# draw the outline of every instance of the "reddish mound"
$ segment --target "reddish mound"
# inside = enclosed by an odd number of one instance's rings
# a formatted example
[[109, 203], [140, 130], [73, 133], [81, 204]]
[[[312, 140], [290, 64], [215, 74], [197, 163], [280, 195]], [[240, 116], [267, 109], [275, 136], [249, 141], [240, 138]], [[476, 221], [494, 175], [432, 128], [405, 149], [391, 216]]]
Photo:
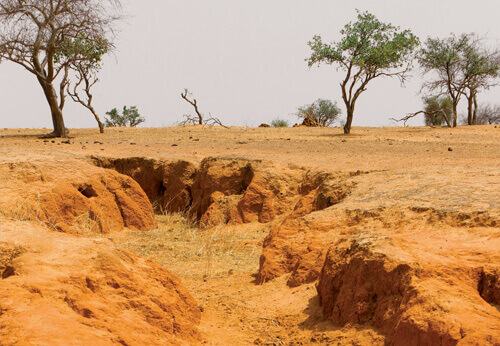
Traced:
[[75, 344], [95, 345], [99, 344], [154, 345], [177, 344], [188, 342], [197, 343], [201, 338], [196, 326], [200, 319], [200, 312], [196, 302], [175, 276], [154, 262], [139, 257], [130, 252], [117, 247], [107, 240], [94, 240], [53, 232], [26, 222], [9, 222], [3, 224], [0, 246], [0, 270], [2, 274], [0, 333], [2, 344], [50, 344], [71, 345]]
[[[484, 272], [482, 267], [475, 267], [465, 260], [457, 262], [451, 258], [427, 252], [428, 246], [412, 244], [413, 254], [406, 250], [406, 241], [396, 238], [389, 239], [381, 233], [365, 231], [354, 235], [352, 240], [343, 240], [330, 248], [319, 281], [318, 290], [324, 314], [337, 325], [343, 325], [347, 323], [370, 324], [380, 328], [387, 337], [386, 343], [400, 345], [454, 345], [458, 343], [483, 345], [490, 344], [495, 345], [500, 344], [500, 312], [486, 301], [497, 304], [500, 302], [494, 294], [490, 295], [491, 289], [484, 290]], [[465, 243], [461, 237], [448, 236], [447, 238], [454, 246]], [[497, 271], [495, 275], [489, 273], [490, 283], [498, 282]], [[467, 248], [475, 248], [477, 242], [467, 243]], [[500, 243], [497, 238], [495, 242], [498, 250]]]
[[40, 221], [52, 228], [69, 233], [78, 233], [85, 229], [100, 233], [107, 233], [111, 231], [118, 231], [126, 227], [136, 230], [149, 230], [155, 227], [156, 223], [151, 205], [141, 187], [132, 179], [113, 170], [100, 169], [82, 161], [67, 159], [63, 162], [51, 162], [51, 160], [5, 163], [0, 166], [0, 173], [2, 181], [1, 193], [2, 197], [0, 203], [3, 216], [19, 220], [35, 220]]

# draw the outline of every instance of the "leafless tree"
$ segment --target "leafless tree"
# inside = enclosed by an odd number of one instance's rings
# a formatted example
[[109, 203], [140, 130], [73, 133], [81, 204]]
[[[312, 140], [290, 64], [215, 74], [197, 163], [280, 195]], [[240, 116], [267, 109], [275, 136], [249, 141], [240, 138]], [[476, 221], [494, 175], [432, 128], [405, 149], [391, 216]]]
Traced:
[[[101, 45], [105, 45], [106, 50], [113, 48], [114, 28], [114, 23], [121, 18], [120, 14], [121, 8], [119, 0], [0, 0], [0, 60], [7, 60], [20, 65], [36, 77], [43, 90], [46, 99], [50, 107], [54, 129], [52, 136], [59, 137], [67, 137], [67, 130], [64, 123], [63, 114], [65, 88], [68, 82], [68, 67], [72, 63], [89, 59], [88, 52], [82, 51], [69, 54], [62, 54], [73, 40], [84, 38], [88, 42], [97, 42]], [[59, 95], [53, 85], [60, 80]]]
[[185, 119], [180, 123], [183, 125], [191, 124], [194, 125], [198, 124], [201, 125], [206, 125], [211, 126], [218, 125], [223, 127], [228, 128], [227, 126], [223, 125], [219, 118], [214, 117], [209, 113], [208, 118], [205, 118], [203, 114], [198, 110], [197, 101], [189, 91], [188, 89], [184, 89], [184, 92], [181, 93], [181, 97], [187, 102], [193, 106], [197, 116], [193, 116], [188, 114], [183, 115]]
[[[69, 81], [67, 84], [67, 92], [73, 100], [88, 109], [93, 115], [98, 124], [100, 133], [104, 133], [104, 125], [100, 119], [92, 104], [93, 96], [91, 89], [99, 80], [94, 69], [86, 64], [71, 64], [71, 69], [76, 73], [76, 81], [73, 86]], [[80, 96], [82, 91], [86, 96]]]
[[440, 109], [430, 112], [428, 112], [423, 110], [413, 113], [408, 114], [400, 119], [390, 118], [390, 120], [397, 122], [403, 122], [403, 125], [406, 126], [406, 123], [411, 119], [419, 115], [419, 114], [423, 114], [427, 116], [430, 116], [440, 114], [442, 115], [448, 127], [452, 127], [452, 125], [444, 109]]
[[500, 105], [483, 105], [485, 106], [480, 106], [477, 110], [477, 124], [485, 125], [488, 124], [500, 124]]
[[[203, 124], [203, 115], [199, 112], [197, 104], [197, 101], [189, 91], [187, 88], [181, 93], [181, 97], [187, 102], [193, 106], [197, 116], [198, 124], [201, 125]], [[190, 116], [189, 115], [185, 115], [187, 121], [192, 122], [193, 122], [194, 118], [190, 118]], [[192, 100], [190, 98], [191, 96]]]

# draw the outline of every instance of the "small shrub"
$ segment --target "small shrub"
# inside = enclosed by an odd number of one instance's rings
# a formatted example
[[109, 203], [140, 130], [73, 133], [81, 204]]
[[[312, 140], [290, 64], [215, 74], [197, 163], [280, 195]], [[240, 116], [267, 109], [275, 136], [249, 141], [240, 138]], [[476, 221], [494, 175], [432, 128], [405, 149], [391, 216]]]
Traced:
[[282, 119], [276, 119], [272, 121], [271, 125], [275, 128], [284, 127], [288, 127], [289, 125], [287, 121]]
[[140, 115], [138, 110], [136, 106], [128, 107], [124, 105], [122, 114], [119, 114], [116, 108], [115, 108], [110, 111], [105, 113], [110, 117], [105, 119], [105, 127], [123, 127], [127, 126], [134, 127], [145, 121], [145, 118]]
[[296, 114], [298, 118], [303, 120], [305, 122], [314, 123], [314, 126], [327, 127], [332, 125], [338, 118], [341, 114], [341, 111], [336, 102], [332, 103], [332, 101], [324, 99], [318, 99], [311, 104], [303, 106], [298, 108]]
[[425, 112], [425, 126], [441, 126], [446, 123], [445, 116], [451, 121], [453, 114], [452, 102], [451, 98], [447, 97], [430, 97], [424, 98]]

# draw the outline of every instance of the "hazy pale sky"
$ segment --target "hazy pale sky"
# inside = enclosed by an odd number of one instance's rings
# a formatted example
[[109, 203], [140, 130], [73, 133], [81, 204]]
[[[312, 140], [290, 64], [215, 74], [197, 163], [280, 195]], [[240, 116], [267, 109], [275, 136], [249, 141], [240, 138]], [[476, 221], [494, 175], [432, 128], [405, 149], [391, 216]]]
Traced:
[[[500, 0], [477, 0], [473, 2], [462, 0], [361, 0], [357, 1], [317, 0], [300, 1], [290, 0], [124, 0], [124, 8], [129, 17], [121, 26], [115, 56], [107, 58], [94, 91], [95, 95], [94, 106], [101, 116], [114, 107], [137, 105], [141, 113], [147, 120], [142, 126], [169, 126], [182, 119], [182, 115], [194, 111], [179, 95], [187, 87], [194, 95], [202, 112], [218, 117], [227, 125], [254, 126], [279, 118], [288, 120], [291, 125], [296, 122], [295, 109], [319, 98], [336, 100], [345, 114], [339, 84], [344, 72], [337, 72], [333, 65], [309, 68], [304, 60], [311, 54], [307, 42], [317, 33], [328, 43], [340, 38], [339, 32], [345, 24], [356, 19], [356, 9], [373, 13], [382, 21], [412, 30], [422, 41], [429, 37], [446, 37], [452, 32], [457, 34], [474, 32], [489, 39], [487, 44], [500, 47]], [[4, 61], [0, 66], [0, 127], [52, 127], [50, 111], [35, 77], [20, 67]], [[370, 82], [367, 90], [358, 100], [353, 126], [375, 126], [394, 125], [388, 118], [401, 116], [421, 109], [421, 97], [418, 93], [423, 80], [418, 70], [414, 70], [412, 79], [401, 89], [398, 79], [380, 79]], [[95, 121], [89, 112], [68, 99], [64, 114], [67, 128], [96, 126]], [[479, 95], [479, 102], [500, 103], [500, 87]], [[412, 124], [423, 124], [422, 118]]]

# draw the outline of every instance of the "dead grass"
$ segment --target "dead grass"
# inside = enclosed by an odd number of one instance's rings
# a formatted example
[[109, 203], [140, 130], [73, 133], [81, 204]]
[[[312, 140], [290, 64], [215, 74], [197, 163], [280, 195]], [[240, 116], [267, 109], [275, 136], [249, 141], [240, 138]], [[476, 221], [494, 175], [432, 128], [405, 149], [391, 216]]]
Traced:
[[137, 254], [152, 260], [164, 266], [178, 276], [204, 279], [229, 276], [238, 271], [257, 271], [261, 249], [261, 241], [269, 231], [269, 226], [259, 224], [239, 225], [221, 225], [205, 230], [200, 230], [198, 226], [187, 217], [179, 212], [175, 214], [157, 215], [158, 229], [146, 232], [138, 232], [127, 230], [114, 234], [110, 237], [118, 244], [127, 248]]

